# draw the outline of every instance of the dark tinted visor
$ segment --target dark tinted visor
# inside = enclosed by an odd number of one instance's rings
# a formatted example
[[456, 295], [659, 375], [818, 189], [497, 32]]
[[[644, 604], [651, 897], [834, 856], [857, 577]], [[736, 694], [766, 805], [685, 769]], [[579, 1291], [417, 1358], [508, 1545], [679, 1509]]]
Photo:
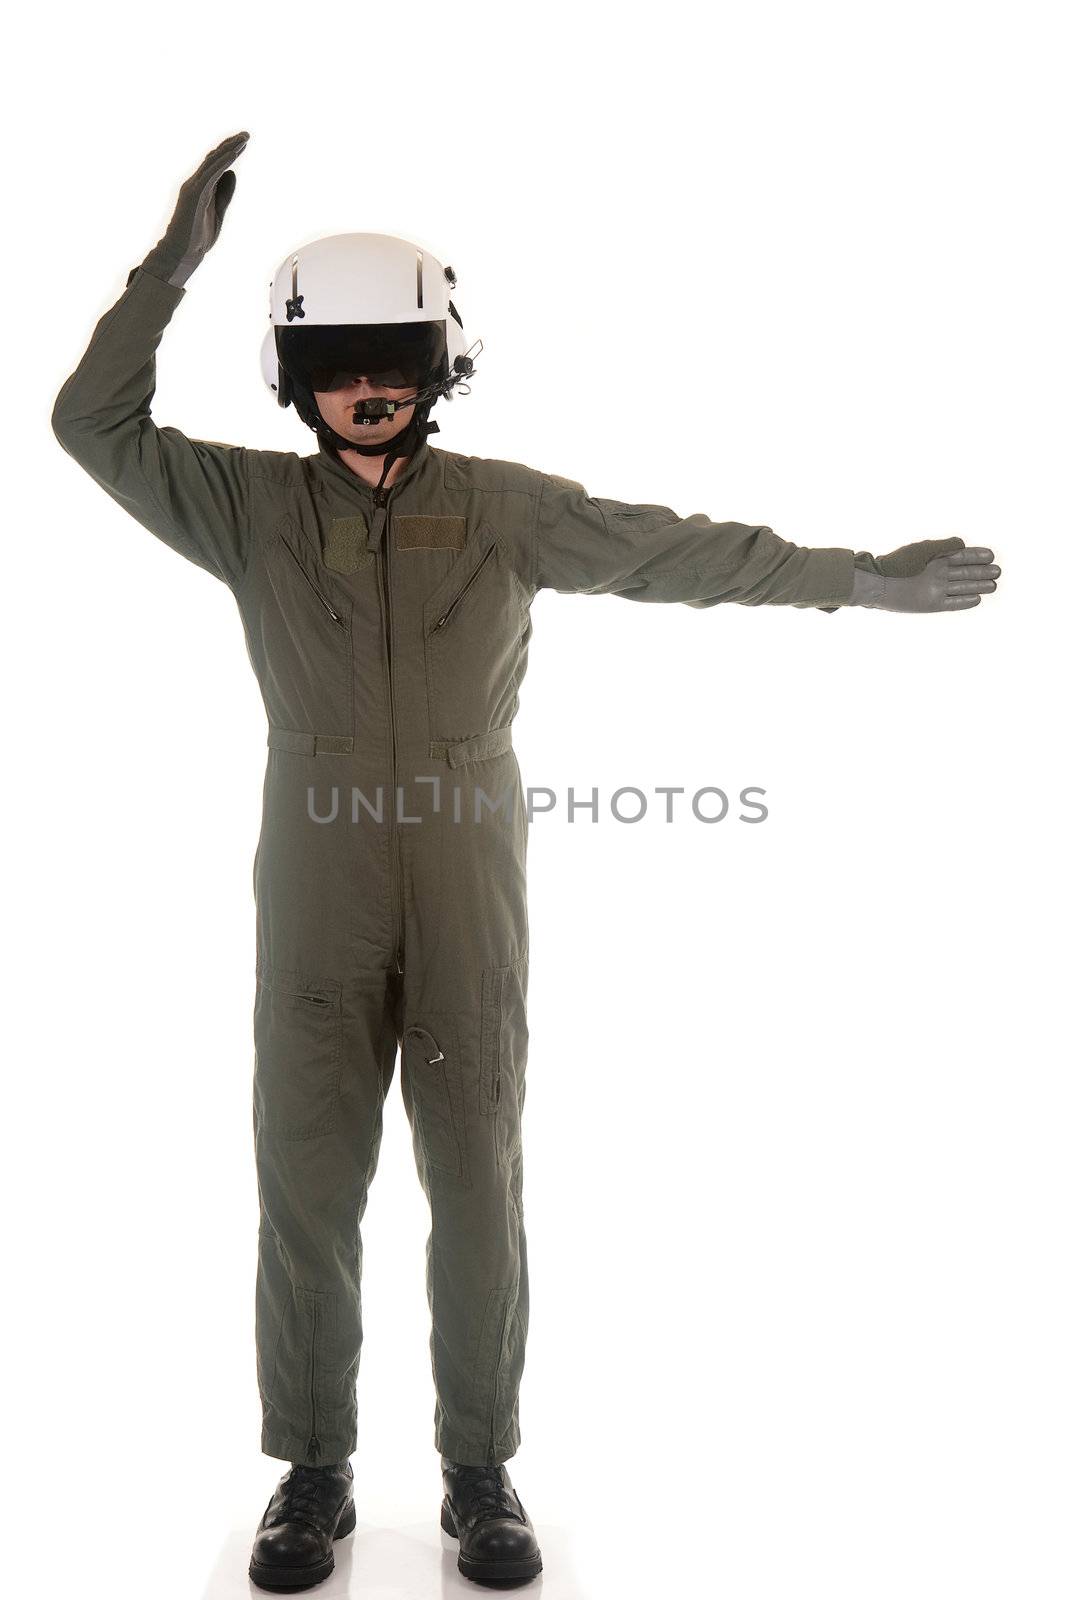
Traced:
[[275, 328], [280, 365], [296, 380], [313, 391], [323, 392], [348, 387], [365, 377], [373, 387], [415, 388], [425, 382], [446, 355], [446, 337], [443, 322], [367, 325], [288, 326]]

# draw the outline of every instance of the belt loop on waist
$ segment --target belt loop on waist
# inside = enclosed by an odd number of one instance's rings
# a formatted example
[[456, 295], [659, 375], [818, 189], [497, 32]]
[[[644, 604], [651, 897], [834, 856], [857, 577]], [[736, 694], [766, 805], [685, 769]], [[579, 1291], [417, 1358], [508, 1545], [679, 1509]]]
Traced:
[[354, 748], [353, 736], [338, 736], [317, 734], [296, 730], [288, 730], [270, 727], [268, 735], [268, 748], [301, 755], [308, 755], [353, 753]]
[[432, 759], [446, 759], [452, 768], [489, 758], [502, 753], [512, 748], [512, 730], [510, 724], [461, 741], [430, 741], [429, 754]]

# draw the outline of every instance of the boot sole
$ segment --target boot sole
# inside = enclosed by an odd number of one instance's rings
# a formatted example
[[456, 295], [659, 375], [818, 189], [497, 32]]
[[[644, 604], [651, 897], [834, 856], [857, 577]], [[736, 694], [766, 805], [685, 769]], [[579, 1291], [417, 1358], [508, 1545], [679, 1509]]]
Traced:
[[[532, 1556], [503, 1561], [482, 1561], [466, 1556], [461, 1550], [458, 1556], [458, 1569], [462, 1575], [492, 1587], [513, 1587], [530, 1580], [543, 1571], [543, 1564], [540, 1552]], [[441, 1527], [450, 1536], [458, 1539], [458, 1533], [446, 1500], [442, 1503], [441, 1518]]]
[[[305, 1568], [287, 1568], [258, 1563], [253, 1560], [249, 1567], [249, 1576], [258, 1587], [275, 1592], [290, 1592], [315, 1586], [329, 1577], [334, 1570], [334, 1558], [332, 1552], [321, 1561]], [[334, 1541], [345, 1537], [352, 1533], [356, 1526], [356, 1511], [354, 1502], [350, 1500], [341, 1517], [333, 1536]]]

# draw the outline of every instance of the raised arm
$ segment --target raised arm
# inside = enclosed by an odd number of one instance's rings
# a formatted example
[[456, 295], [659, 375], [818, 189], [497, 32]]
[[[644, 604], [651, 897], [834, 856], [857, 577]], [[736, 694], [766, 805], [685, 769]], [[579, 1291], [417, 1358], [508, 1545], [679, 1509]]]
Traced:
[[249, 450], [187, 437], [174, 427], [158, 427], [150, 414], [156, 383], [155, 354], [163, 332], [185, 291], [184, 284], [216, 239], [236, 181], [229, 167], [249, 138], [243, 132], [218, 145], [182, 187], [174, 215], [162, 239], [130, 275], [124, 293], [97, 324], [84, 355], [59, 392], [52, 411], [52, 428], [64, 450], [136, 520], [174, 549], [232, 587], [239, 585], [248, 561], [251, 537]]

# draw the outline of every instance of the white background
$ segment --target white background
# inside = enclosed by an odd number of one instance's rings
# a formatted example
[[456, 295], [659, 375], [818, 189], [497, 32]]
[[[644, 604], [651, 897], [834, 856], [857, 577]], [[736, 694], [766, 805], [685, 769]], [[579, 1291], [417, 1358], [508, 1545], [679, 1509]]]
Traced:
[[[872, 550], [953, 534], [993, 548], [1004, 572], [998, 593], [959, 615], [639, 605], [612, 597], [540, 595], [515, 737], [525, 783], [555, 788], [562, 809], [530, 825], [531, 1037], [524, 1143], [532, 1305], [514, 1482], [542, 1539], [545, 1595], [588, 1600], [672, 1592], [734, 1600], [1051, 1600], [1064, 1594], [1065, 1328], [1060, 769], [1064, 406], [1063, 55], [1052, 5], [562, 6], [244, 7], [36, 7], [21, 15], [6, 108], [6, 753], [5, 1334], [6, 1593], [244, 1596], [250, 1538], [284, 1464], [261, 1456], [252, 1337], [256, 1202], [251, 1131], [253, 865], [266, 725], [231, 594], [148, 535], [64, 455], [48, 427], [53, 397], [172, 212], [180, 183], [228, 133], [250, 130], [219, 245], [191, 281], [161, 346], [155, 418], [199, 437], [312, 453], [313, 436], [263, 388], [257, 361], [273, 267], [294, 246], [333, 231], [395, 231], [454, 265], [464, 326], [486, 345], [469, 396], [436, 406], [440, 447], [572, 476], [596, 494], [770, 526], [796, 543]], [[365, 1331], [355, 1474], [359, 1527], [322, 1594], [420, 1596], [469, 1592], [441, 1529], [422, 1255], [430, 1214], [418, 1184], [396, 1076], [365, 1223]], [[764, 786], [767, 823], [613, 820], [615, 788]], [[602, 796], [600, 823], [561, 816], [568, 788]]]

